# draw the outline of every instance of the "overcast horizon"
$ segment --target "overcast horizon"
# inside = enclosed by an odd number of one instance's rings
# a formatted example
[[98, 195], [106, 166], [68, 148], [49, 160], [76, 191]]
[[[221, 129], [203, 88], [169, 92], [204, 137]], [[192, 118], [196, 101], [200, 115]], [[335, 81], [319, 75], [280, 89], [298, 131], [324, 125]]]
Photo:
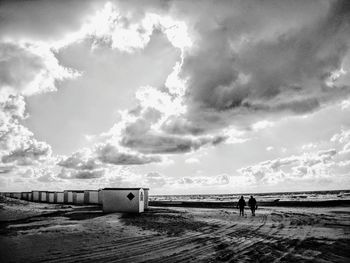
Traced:
[[0, 191], [58, 190], [71, 189], [96, 189], [106, 187], [149, 187], [152, 194], [215, 194], [329, 190], [350, 190], [350, 1], [323, 0], [307, 1], [253, 1], [194, 1], [157, 0], [143, 1], [112, 1], [82, 0], [60, 1], [39, 0], [35, 1], [0, 1]]

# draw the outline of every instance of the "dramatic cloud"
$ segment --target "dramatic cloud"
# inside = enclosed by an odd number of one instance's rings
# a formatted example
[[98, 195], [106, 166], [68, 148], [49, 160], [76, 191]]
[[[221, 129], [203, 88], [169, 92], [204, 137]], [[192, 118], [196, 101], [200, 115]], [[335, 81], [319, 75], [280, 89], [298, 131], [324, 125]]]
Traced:
[[41, 44], [30, 43], [17, 45], [13, 43], [0, 43], [0, 54], [1, 58], [0, 63], [0, 88], [2, 89], [6, 88], [24, 95], [33, 95], [33, 94], [56, 90], [55, 82], [69, 78], [73, 78], [79, 76], [79, 74], [73, 70], [62, 67], [48, 46]]
[[100, 166], [96, 159], [92, 158], [90, 152], [88, 151], [80, 151], [82, 152], [77, 152], [66, 158], [57, 163], [59, 166], [70, 169], [83, 170], [93, 170], [99, 168]]
[[201, 147], [207, 145], [216, 145], [226, 140], [228, 136], [224, 135], [192, 136], [182, 136], [169, 134], [158, 129], [160, 123], [162, 123], [162, 113], [152, 107], [148, 107], [144, 108], [140, 107], [136, 112], [133, 112], [123, 115], [123, 120], [114, 127], [105, 135], [109, 140], [114, 141], [122, 147], [128, 148], [145, 154], [172, 154], [189, 152], [197, 150]]
[[82, 24], [91, 14], [95, 13], [95, 8], [102, 8], [104, 3], [101, 1], [53, 1], [40, 0], [38, 1], [2, 1], [0, 13], [2, 24], [0, 31], [0, 40], [8, 39], [19, 40], [52, 41], [64, 38], [67, 32], [79, 30]]
[[157, 156], [148, 156], [140, 154], [134, 153], [134, 154], [126, 152], [120, 152], [117, 147], [113, 146], [114, 145], [106, 144], [108, 145], [99, 146], [96, 151], [98, 160], [99, 160], [104, 163], [108, 164], [121, 165], [140, 165], [155, 162], [160, 162], [161, 158]]
[[[31, 165], [49, 158], [51, 154], [51, 147], [45, 143], [37, 141], [32, 133], [19, 122], [25, 117], [25, 104], [22, 96], [18, 95], [13, 95], [5, 90], [1, 90], [0, 93], [0, 159], [2, 163], [16, 165]], [[9, 168], [5, 170], [11, 169]]]
[[60, 160], [57, 164], [58, 166], [62, 167], [61, 171], [58, 176], [63, 179], [92, 179], [99, 178], [105, 175], [106, 171], [111, 165], [114, 166], [142, 165], [155, 162], [160, 162], [162, 159], [158, 156], [149, 155], [150, 156], [128, 151], [122, 151], [114, 145], [107, 143], [109, 144], [99, 144], [91, 149], [84, 149]]
[[87, 170], [78, 170], [66, 169], [62, 169], [60, 173], [57, 176], [62, 179], [92, 179], [101, 178], [104, 174], [105, 171], [103, 169]]
[[[213, 126], [213, 124], [222, 125], [232, 121], [239, 125], [242, 117], [255, 119], [264, 115], [273, 114], [282, 112], [305, 113], [315, 110], [321, 106], [350, 94], [350, 86], [338, 86], [335, 80], [331, 85], [328, 79], [341, 69], [342, 62], [348, 51], [350, 28], [349, 3], [345, 1], [327, 2], [322, 3], [309, 1], [307, 5], [301, 2], [285, 3], [273, 6], [273, 2], [254, 2], [254, 8], [251, 8], [252, 1], [240, 2], [225, 2], [215, 3], [210, 1], [205, 4], [207, 8], [199, 9], [192, 26], [198, 35], [194, 41], [194, 48], [185, 53], [180, 75], [187, 80], [186, 101], [189, 108], [188, 117], [199, 129]], [[209, 8], [214, 13], [210, 16], [203, 12]], [[185, 5], [191, 9], [191, 4]]]
[[[170, 12], [175, 18], [172, 25], [179, 29], [172, 34], [188, 40], [177, 46], [169, 37], [172, 44], [181, 49], [181, 60], [175, 66], [163, 88], [143, 87], [135, 94], [140, 104], [133, 112], [133, 121], [124, 120], [125, 124], [120, 145], [145, 153], [178, 153], [196, 150], [204, 145], [223, 141], [228, 138], [217, 129], [233, 126], [240, 128], [252, 127], [255, 131], [273, 126], [271, 121], [258, 121], [263, 117], [307, 113], [350, 94], [350, 86], [337, 85], [337, 78], [346, 71], [342, 70], [342, 62], [348, 51], [350, 29], [347, 2], [321, 3], [311, 2], [307, 4], [299, 2], [275, 5], [271, 2], [262, 4], [254, 2], [255, 8], [251, 8], [251, 1], [245, 4], [238, 2], [222, 2], [218, 4], [207, 0], [199, 10], [196, 4], [172, 2], [175, 11]], [[145, 29], [135, 37], [135, 47], [142, 48], [148, 40], [148, 36], [156, 27], [164, 32], [162, 15], [145, 15], [132, 21]], [[108, 5], [103, 9], [112, 17], [118, 17], [116, 9]], [[105, 32], [105, 36], [115, 36], [114, 29]], [[207, 17], [207, 9], [213, 10], [213, 16]], [[233, 139], [232, 142], [243, 142], [248, 139]], [[212, 133], [210, 140], [203, 134]], [[135, 23], [127, 29], [132, 30]], [[195, 137], [183, 137], [189, 135]], [[128, 49], [117, 47], [122, 50]]]
[[126, 135], [121, 142], [123, 146], [128, 147], [134, 149], [143, 153], [183, 153], [187, 152], [194, 151], [205, 145], [209, 144], [214, 145], [224, 141], [225, 137], [207, 137], [193, 138], [195, 139], [175, 136], [153, 134], [151, 133], [145, 135], [137, 137], [133, 137]]

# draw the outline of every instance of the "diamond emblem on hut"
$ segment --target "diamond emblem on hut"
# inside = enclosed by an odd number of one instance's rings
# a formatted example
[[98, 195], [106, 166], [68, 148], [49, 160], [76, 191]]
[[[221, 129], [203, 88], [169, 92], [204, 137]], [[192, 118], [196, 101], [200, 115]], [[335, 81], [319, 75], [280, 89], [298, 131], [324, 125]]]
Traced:
[[130, 201], [136, 196], [130, 192], [127, 196], [127, 197]]

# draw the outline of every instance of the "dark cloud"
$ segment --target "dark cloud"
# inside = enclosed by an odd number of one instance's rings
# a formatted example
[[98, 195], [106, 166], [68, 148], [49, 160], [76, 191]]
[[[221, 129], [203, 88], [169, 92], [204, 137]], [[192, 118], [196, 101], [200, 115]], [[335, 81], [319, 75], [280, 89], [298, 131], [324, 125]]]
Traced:
[[62, 179], [95, 179], [103, 177], [105, 173], [105, 171], [104, 169], [86, 170], [81, 170], [67, 169], [63, 168], [59, 174], [56, 176]]
[[30, 52], [24, 48], [12, 43], [0, 43], [0, 54], [2, 58], [0, 62], [0, 87], [12, 87], [20, 91], [23, 91], [28, 83], [33, 80], [40, 70], [44, 68], [45, 66], [42, 60], [39, 56], [34, 54]]
[[15, 163], [19, 165], [30, 165], [34, 163], [32, 162], [43, 160], [51, 154], [51, 148], [50, 146], [43, 142], [39, 142], [35, 140], [31, 140], [26, 142], [26, 146], [22, 148], [18, 148], [5, 155], [2, 156], [1, 161], [4, 163]]
[[122, 146], [128, 147], [143, 153], [150, 153], [154, 154], [159, 153], [165, 154], [190, 152], [196, 150], [205, 145], [215, 145], [225, 140], [225, 137], [220, 136], [214, 137], [208, 137], [190, 138], [168, 135], [161, 135], [149, 133], [144, 135], [136, 136], [131, 136], [126, 133], [121, 141]]
[[[253, 122], [258, 117], [286, 112], [297, 114], [310, 112], [326, 104], [349, 95], [350, 87], [327, 83], [333, 72], [340, 69], [342, 61], [348, 52], [350, 37], [350, 28], [349, 3], [345, 1], [335, 1], [330, 3], [308, 2], [283, 2], [278, 4], [274, 1], [247, 1], [247, 3], [223, 2], [214, 7], [213, 2], [209, 1], [202, 6], [212, 6], [213, 14], [209, 17], [202, 9], [189, 21], [194, 23], [192, 32], [195, 37], [195, 47], [184, 54], [184, 60], [180, 75], [187, 80], [186, 103], [189, 108], [187, 118], [196, 129], [187, 131], [194, 133], [208, 127], [218, 127], [232, 123], [240, 125], [240, 118], [251, 118]], [[173, 124], [171, 129], [176, 132], [182, 131], [178, 126]], [[292, 10], [300, 10], [295, 15]], [[185, 130], [188, 123], [184, 123]], [[227, 10], [222, 10], [226, 6]]]
[[190, 137], [173, 135], [166, 132], [159, 131], [152, 129], [152, 125], [156, 123], [160, 119], [161, 115], [159, 111], [152, 109], [145, 109], [138, 117], [135, 121], [125, 123], [125, 126], [122, 131], [120, 142], [121, 145], [145, 154], [161, 154], [182, 153], [196, 150], [205, 145], [215, 145], [222, 142], [227, 138], [224, 136], [206, 136]]
[[205, 132], [205, 129], [201, 127], [197, 124], [194, 124], [188, 120], [183, 117], [178, 118], [180, 117], [171, 116], [163, 123], [161, 129], [167, 133], [174, 134], [190, 134], [197, 135], [201, 134]]
[[5, 174], [9, 173], [15, 169], [15, 166], [1, 165], [0, 168], [0, 174]]
[[0, 37], [9, 38], [21, 39], [48, 40], [54, 40], [62, 38], [67, 33], [79, 30], [82, 24], [92, 12], [94, 13], [95, 8], [101, 8], [106, 1], [82, 1], [78, 0], [64, 1], [48, 1], [44, 0], [34, 1], [17, 1], [6, 0], [1, 2], [0, 16], [1, 22], [0, 33]]
[[90, 156], [86, 157], [83, 152], [77, 152], [75, 153], [74, 153], [70, 156], [58, 162], [57, 165], [66, 168], [78, 170], [92, 170], [96, 169], [100, 167], [100, 164], [97, 163], [97, 160], [91, 157]]
[[160, 162], [161, 158], [157, 156], [150, 156], [134, 153], [130, 153], [120, 152], [117, 147], [114, 146], [110, 144], [106, 144], [97, 148], [96, 152], [98, 160], [99, 160], [104, 163], [118, 165], [139, 165], [156, 162]]

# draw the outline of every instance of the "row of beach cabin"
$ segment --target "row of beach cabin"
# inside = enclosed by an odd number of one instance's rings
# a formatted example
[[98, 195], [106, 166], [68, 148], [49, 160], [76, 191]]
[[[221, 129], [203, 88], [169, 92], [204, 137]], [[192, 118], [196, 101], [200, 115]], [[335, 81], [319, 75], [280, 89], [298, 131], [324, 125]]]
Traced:
[[59, 204], [86, 205], [102, 205], [103, 211], [107, 213], [112, 212], [132, 212], [141, 213], [148, 208], [148, 204], [149, 188], [105, 188], [97, 190], [66, 190], [62, 192], [58, 191], [42, 191], [20, 192], [4, 192], [0, 194], [6, 197], [19, 199], [36, 202]]

